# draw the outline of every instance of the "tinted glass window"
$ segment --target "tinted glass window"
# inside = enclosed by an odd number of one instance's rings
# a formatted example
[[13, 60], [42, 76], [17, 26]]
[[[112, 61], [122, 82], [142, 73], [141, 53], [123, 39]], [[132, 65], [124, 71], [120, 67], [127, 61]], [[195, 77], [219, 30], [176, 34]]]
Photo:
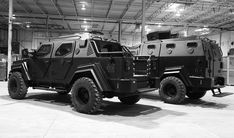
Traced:
[[147, 48], [150, 49], [155, 49], [157, 47], [154, 45], [148, 45]]
[[195, 42], [189, 42], [191, 43], [187, 43], [187, 47], [191, 47], [194, 48], [198, 46], [199, 45]]
[[122, 47], [119, 43], [109, 42], [110, 41], [95, 40], [97, 47], [100, 53], [101, 52], [122, 52]]
[[48, 55], [51, 51], [52, 45], [50, 44], [47, 44], [43, 45], [38, 49], [37, 54], [39, 56], [44, 56]]
[[85, 48], [87, 44], [87, 40], [83, 41], [82, 39], [79, 43], [79, 47], [81, 48]]
[[175, 44], [167, 44], [166, 47], [169, 48], [175, 48]]
[[72, 43], [64, 43], [66, 44], [62, 44], [57, 50], [55, 54], [55, 56], [64, 56], [72, 52]]

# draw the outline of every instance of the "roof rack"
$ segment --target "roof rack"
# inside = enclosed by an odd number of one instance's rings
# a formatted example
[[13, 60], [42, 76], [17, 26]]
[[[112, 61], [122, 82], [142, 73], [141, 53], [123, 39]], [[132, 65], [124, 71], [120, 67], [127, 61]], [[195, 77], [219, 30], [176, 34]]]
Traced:
[[80, 39], [81, 37], [81, 35], [79, 34], [73, 34], [71, 35], [67, 35], [55, 37], [50, 38], [49, 41], [59, 39]]

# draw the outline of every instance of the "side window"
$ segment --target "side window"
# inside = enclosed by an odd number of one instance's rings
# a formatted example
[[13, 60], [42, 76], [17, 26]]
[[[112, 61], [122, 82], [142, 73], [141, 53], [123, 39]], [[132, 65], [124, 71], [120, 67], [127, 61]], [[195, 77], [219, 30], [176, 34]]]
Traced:
[[47, 44], [43, 45], [38, 49], [37, 54], [38, 56], [42, 57], [47, 55], [51, 52], [52, 46], [51, 44]]
[[171, 44], [166, 44], [167, 52], [168, 54], [172, 54], [173, 50], [176, 46], [174, 43], [169, 43]]
[[187, 42], [187, 47], [192, 48], [196, 48], [198, 46], [197, 42], [189, 42], [188, 44]]
[[168, 45], [167, 43], [166, 48], [172, 48], [170, 49], [175, 48], [175, 44], [173, 43], [169, 44]]
[[81, 42], [80, 40], [79, 47], [81, 48], [85, 48], [87, 44], [87, 40], [84, 41], [83, 39]]
[[61, 45], [60, 46], [57, 50], [56, 49], [55, 56], [64, 56], [72, 52], [72, 46], [73, 48], [72, 43], [65, 43]]
[[154, 45], [148, 45], [147, 48], [150, 49], [155, 49], [157, 47]]

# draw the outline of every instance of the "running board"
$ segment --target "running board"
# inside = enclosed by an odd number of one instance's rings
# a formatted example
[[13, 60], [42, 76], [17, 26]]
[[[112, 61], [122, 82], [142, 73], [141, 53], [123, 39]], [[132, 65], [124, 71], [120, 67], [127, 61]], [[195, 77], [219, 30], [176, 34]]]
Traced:
[[37, 89], [51, 91], [60, 91], [58, 92], [62, 91], [61, 92], [66, 90], [64, 89], [57, 89], [51, 88], [37, 87], [33, 87], [33, 89]]
[[156, 88], [141, 88], [136, 91], [139, 93], [150, 92], [158, 89]]

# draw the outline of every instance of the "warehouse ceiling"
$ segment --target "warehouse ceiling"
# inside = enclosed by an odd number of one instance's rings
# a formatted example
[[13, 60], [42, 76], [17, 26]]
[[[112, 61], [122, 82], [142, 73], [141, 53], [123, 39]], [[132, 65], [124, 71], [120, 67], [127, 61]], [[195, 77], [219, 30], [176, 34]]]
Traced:
[[[138, 32], [140, 33], [142, 13], [142, 0], [13, 0], [13, 10], [14, 14], [13, 21], [14, 25], [23, 29], [42, 31], [61, 32], [73, 33], [85, 31], [90, 31], [94, 30], [112, 34], [118, 32], [118, 23], [122, 21], [122, 33], [127, 34]], [[184, 33], [185, 36], [188, 31], [191, 34], [206, 34], [223, 29], [226, 30], [234, 30], [234, 0], [146, 0], [146, 31], [148, 32], [160, 30], [170, 30], [175, 33]], [[0, 0], [0, 24], [7, 24], [8, 18], [8, 0]]]

